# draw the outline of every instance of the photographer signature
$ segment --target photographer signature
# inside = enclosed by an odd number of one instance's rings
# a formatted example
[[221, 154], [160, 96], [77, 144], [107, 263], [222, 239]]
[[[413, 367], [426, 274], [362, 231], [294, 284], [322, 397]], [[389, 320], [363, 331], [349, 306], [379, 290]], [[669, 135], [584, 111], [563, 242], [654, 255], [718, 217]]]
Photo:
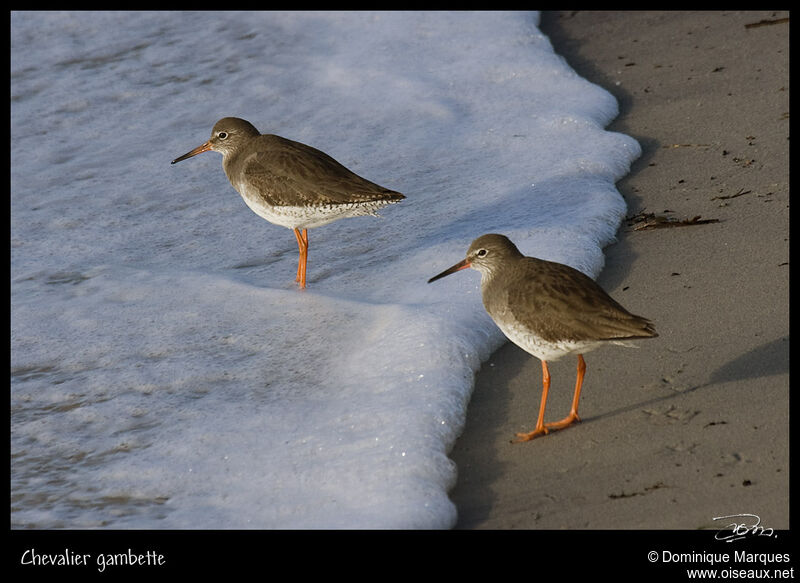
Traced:
[[716, 517], [712, 520], [737, 519], [751, 519], [741, 522], [733, 522], [720, 529], [715, 535], [715, 539], [727, 542], [732, 542], [743, 539], [747, 536], [765, 536], [770, 537], [774, 536], [774, 530], [769, 527], [762, 527], [760, 517], [754, 514], [743, 513]]

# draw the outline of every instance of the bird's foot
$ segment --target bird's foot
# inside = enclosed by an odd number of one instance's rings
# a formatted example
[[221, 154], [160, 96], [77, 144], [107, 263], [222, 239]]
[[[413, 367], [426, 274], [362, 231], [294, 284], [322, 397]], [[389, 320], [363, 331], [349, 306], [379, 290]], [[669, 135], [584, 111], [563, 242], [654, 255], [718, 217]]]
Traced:
[[568, 416], [563, 419], [559, 421], [545, 424], [545, 428], [552, 430], [559, 430], [567, 427], [573, 424], [573, 423], [580, 422], [580, 419], [576, 412], [571, 412]]
[[542, 427], [538, 427], [529, 433], [516, 433], [516, 439], [512, 440], [512, 443], [519, 443], [529, 441], [537, 437], [548, 435], [550, 431], [553, 431], [563, 429], [577, 422], [581, 422], [579, 417], [576, 412], [572, 412], [568, 416], [561, 420], [556, 422], [546, 423]]
[[524, 433], [516, 433], [516, 439], [512, 440], [512, 443], [519, 443], [529, 441], [537, 437], [546, 435], [549, 433], [549, 429], [545, 426], [535, 428], [532, 432]]

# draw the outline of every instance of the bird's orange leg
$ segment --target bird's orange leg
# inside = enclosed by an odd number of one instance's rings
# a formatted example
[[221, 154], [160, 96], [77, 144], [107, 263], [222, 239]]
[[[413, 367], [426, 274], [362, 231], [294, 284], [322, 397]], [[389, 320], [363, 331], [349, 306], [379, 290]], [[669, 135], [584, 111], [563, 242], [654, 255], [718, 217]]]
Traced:
[[581, 354], [578, 355], [577, 376], [576, 385], [571, 410], [568, 416], [559, 421], [546, 424], [546, 428], [555, 430], [565, 428], [577, 421], [581, 421], [578, 415], [578, 406], [582, 384], [586, 369], [585, 362]]
[[306, 271], [308, 251], [308, 238], [307, 229], [303, 229], [302, 233], [297, 229], [295, 227], [294, 232], [297, 240], [299, 252], [299, 258], [296, 279], [301, 289], [306, 288]]
[[544, 418], [546, 405], [550, 384], [550, 375], [546, 361], [542, 360], [542, 367], [543, 387], [539, 413], [535, 429], [531, 432], [527, 433], [517, 433], [517, 439], [513, 440], [513, 443], [517, 443], [531, 440], [541, 435], [546, 435], [549, 431], [547, 427], [544, 423]]

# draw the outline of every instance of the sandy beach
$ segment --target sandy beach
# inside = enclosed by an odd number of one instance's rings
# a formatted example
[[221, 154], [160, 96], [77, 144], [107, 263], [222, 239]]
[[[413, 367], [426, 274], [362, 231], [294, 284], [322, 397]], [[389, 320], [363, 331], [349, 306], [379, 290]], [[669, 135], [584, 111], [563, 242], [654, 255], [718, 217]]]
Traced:
[[[589, 353], [580, 410], [582, 423], [527, 443], [510, 444], [515, 432], [533, 429], [541, 392], [541, 362], [509, 343], [495, 353], [479, 372], [465, 430], [451, 454], [460, 471], [451, 497], [459, 509], [458, 529], [718, 529], [724, 526], [717, 516], [755, 514], [765, 528], [789, 529], [789, 12], [757, 11], [753, 12], [544, 12], [541, 27], [556, 49], [580, 75], [610, 91], [620, 103], [620, 115], [608, 128], [638, 139], [644, 152], [618, 187], [627, 202], [629, 220], [619, 228], [618, 242], [605, 249], [607, 261], [598, 283], [629, 310], [653, 320], [660, 337], [640, 342], [638, 350], [609, 346]], [[547, 420], [562, 418], [569, 410], [577, 359], [568, 356], [550, 365], [552, 380]]]

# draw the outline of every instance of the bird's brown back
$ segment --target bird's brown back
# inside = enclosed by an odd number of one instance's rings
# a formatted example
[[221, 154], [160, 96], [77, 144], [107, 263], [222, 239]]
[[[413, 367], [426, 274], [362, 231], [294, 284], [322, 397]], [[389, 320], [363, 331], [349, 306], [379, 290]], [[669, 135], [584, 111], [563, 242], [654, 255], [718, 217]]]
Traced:
[[237, 175], [245, 180], [261, 194], [267, 204], [274, 206], [344, 205], [362, 204], [381, 201], [387, 203], [396, 202], [405, 198], [401, 193], [385, 188], [354, 173], [327, 154], [313, 147], [275, 135], [265, 134], [254, 138], [247, 148], [226, 160], [225, 171], [233, 183]]
[[494, 296], [493, 305], [486, 305], [487, 310], [494, 318], [496, 313], [503, 313], [525, 325], [546, 341], [569, 340], [575, 341], [620, 340], [658, 336], [651, 322], [643, 317], [632, 314], [611, 297], [593, 280], [581, 272], [566, 265], [530, 257], [521, 256], [514, 265], [504, 270], [509, 280], [493, 294], [484, 293], [484, 298]]

